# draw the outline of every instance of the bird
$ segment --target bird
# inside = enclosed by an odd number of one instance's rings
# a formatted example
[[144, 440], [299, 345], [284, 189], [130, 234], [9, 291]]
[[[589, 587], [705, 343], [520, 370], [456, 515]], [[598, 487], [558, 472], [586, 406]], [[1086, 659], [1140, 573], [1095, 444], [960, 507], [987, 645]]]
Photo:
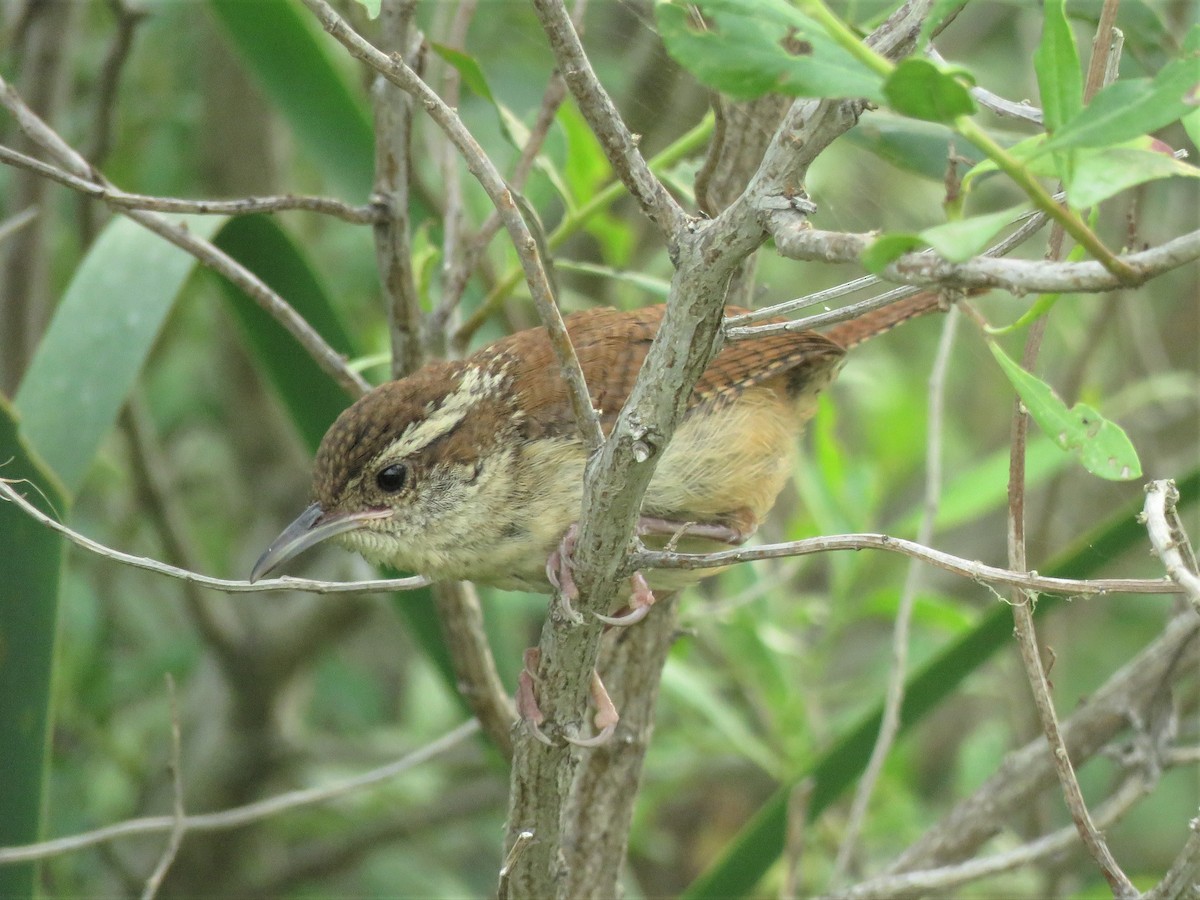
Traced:
[[[374, 562], [421, 574], [435, 581], [467, 580], [508, 590], [570, 594], [570, 551], [581, 508], [587, 449], [572, 412], [567, 387], [545, 327], [512, 333], [459, 360], [434, 361], [409, 376], [382, 384], [359, 398], [336, 419], [319, 444], [312, 471], [312, 502], [271, 544], [254, 565], [250, 580], [255, 582], [312, 546], [330, 539]], [[744, 543], [763, 522], [789, 479], [804, 425], [816, 412], [818, 395], [834, 381], [849, 348], [903, 321], [941, 306], [937, 294], [921, 294], [823, 332], [784, 331], [724, 344], [695, 384], [677, 429], [662, 453], [642, 500], [638, 534], [687, 541], [691, 551]], [[603, 431], [607, 436], [629, 395], [665, 314], [665, 304], [624, 311], [599, 307], [563, 318]], [[599, 617], [612, 624], [629, 625], [645, 615], [656, 591], [672, 592], [717, 570], [656, 570], [647, 579], [635, 573], [628, 616]], [[597, 675], [592, 689], [599, 708], [607, 697]], [[729, 305], [729, 317], [747, 312]]]

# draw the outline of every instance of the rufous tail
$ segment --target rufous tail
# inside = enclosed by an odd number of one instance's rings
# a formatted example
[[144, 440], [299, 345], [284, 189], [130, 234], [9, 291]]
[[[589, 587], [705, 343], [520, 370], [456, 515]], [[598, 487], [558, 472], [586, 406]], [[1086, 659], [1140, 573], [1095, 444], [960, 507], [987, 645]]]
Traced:
[[[865, 314], [855, 319], [834, 325], [823, 334], [848, 350], [870, 339], [880, 335], [907, 321], [935, 311], [945, 311], [950, 308], [941, 291], [932, 290], [922, 292]], [[985, 289], [976, 288], [965, 292], [964, 296], [973, 296], [984, 293]]]

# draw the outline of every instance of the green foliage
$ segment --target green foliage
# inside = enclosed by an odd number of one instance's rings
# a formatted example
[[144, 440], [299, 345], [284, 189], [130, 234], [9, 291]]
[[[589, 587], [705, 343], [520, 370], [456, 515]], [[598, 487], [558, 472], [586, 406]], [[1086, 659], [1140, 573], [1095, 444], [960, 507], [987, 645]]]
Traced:
[[[4, 776], [0, 781], [0, 846], [30, 843], [42, 837], [46, 763], [50, 750], [52, 661], [54, 657], [63, 548], [61, 539], [28, 517], [11, 503], [0, 501], [0, 541], [6, 549], [0, 556], [0, 759], [4, 760]], [[16, 410], [0, 395], [0, 445], [5, 455], [0, 476], [45, 513], [58, 516], [65, 512], [69, 495], [29, 446]], [[33, 895], [35, 865], [27, 863], [0, 868], [0, 897], [25, 897]]]
[[1136, 451], [1123, 430], [1086, 404], [1077, 404], [1069, 409], [1050, 387], [1009, 358], [997, 344], [992, 342], [989, 348], [1016, 389], [1030, 415], [1047, 435], [1064, 450], [1074, 453], [1085, 468], [1099, 477], [1114, 480], [1128, 480], [1141, 477], [1142, 471]]
[[[864, 97], [874, 100], [882, 99], [879, 76], [843, 49], [800, 10], [783, 0], [757, 0], [751, 4], [737, 0], [705, 0], [697, 4], [660, 0], [655, 7], [659, 29], [668, 52], [702, 82], [731, 96], [748, 99], [770, 92], [816, 97]], [[692, 9], [698, 9], [704, 21], [694, 21]]]
[[929, 60], [910, 57], [898, 64], [884, 83], [883, 90], [889, 105], [894, 112], [917, 119], [950, 124], [959, 117], [973, 114], [977, 109], [969, 93], [969, 85], [960, 80], [965, 70], [946, 71]]
[[[193, 257], [123, 217], [112, 222], [77, 269], [14, 399], [23, 419], [23, 433], [71, 495], [77, 492], [103, 440], [112, 428], [173, 305], [196, 263]], [[188, 219], [188, 227], [201, 236], [211, 236], [222, 222], [218, 217]]]
[[1065, 0], [1045, 3], [1043, 9], [1043, 29], [1042, 40], [1034, 57], [1034, 68], [1037, 75], [1046, 131], [1053, 135], [1066, 122], [1078, 115], [1083, 105], [1083, 85], [1079, 59], [1074, 37], [1065, 12]]
[[251, 68], [272, 103], [333, 185], [357, 201], [364, 202], [370, 193], [374, 168], [372, 128], [362, 94], [351, 87], [329, 53], [329, 45], [319, 39], [320, 28], [300, 5], [283, 0], [208, 0], [211, 10], [223, 25], [245, 64]]
[[[393, 757], [461, 720], [464, 709], [428, 590], [373, 604], [342, 597], [208, 597], [215, 620], [234, 625], [236, 669], [185, 587], [73, 552], [65, 565], [59, 539], [0, 502], [0, 574], [0, 845], [169, 810], [163, 671], [181, 684], [188, 810], [227, 807], [292, 786], [318, 784]], [[1074, 27], [1091, 11], [1057, 2], [986, 7], [997, 23], [979, 35], [970, 5], [945, 33], [964, 59], [942, 67], [918, 57], [887, 69], [815, 3], [670, 0], [642, 20], [628, 4], [590, 15], [585, 42], [623, 113], [642, 116], [641, 145], [685, 197], [714, 127], [702, 89], [660, 61], [656, 22], [668, 54], [703, 84], [734, 96], [863, 96], [880, 105], [824, 157], [809, 185], [820, 228], [868, 231], [896, 222], [862, 257], [871, 272], [927, 246], [952, 262], [977, 254], [1028, 204], [996, 159], [963, 139], [962, 117], [977, 118], [969, 86], [1041, 98], [1050, 138], [1023, 125], [987, 131], [1033, 180], [1063, 183], [1072, 206], [1112, 246], [1127, 240], [1126, 212], [1142, 243], [1169, 238], [1194, 209], [1196, 170], [1166, 147], [1195, 137], [1196, 31], [1135, 0], [1121, 4], [1131, 73], [1084, 105]], [[46, 509], [112, 546], [172, 561], [179, 543], [199, 569], [239, 576], [305, 495], [311, 450], [349, 399], [271, 317], [219, 277], [193, 277], [191, 258], [119, 217], [92, 239], [51, 202], [52, 283], [66, 286], [16, 394], [17, 417], [0, 400], [0, 478], [30, 478], [46, 493]], [[861, 774], [879, 726], [891, 625], [905, 564], [886, 554], [858, 553], [736, 567], [683, 598], [684, 630], [668, 665], [629, 857], [630, 895], [738, 896], [773, 893], [793, 785], [812, 778], [803, 890], [818, 891], [840, 833], [839, 805]], [[1065, 577], [1159, 573], [1146, 557], [1137, 486], [1101, 482], [1073, 464], [1073, 454], [1099, 475], [1176, 474], [1192, 521], [1200, 482], [1194, 467], [1194, 289], [1183, 277], [1128, 295], [1138, 327], [1105, 316], [1100, 298], [1050, 295], [1019, 306], [1010, 297], [979, 300], [989, 319], [1022, 326], [1053, 309], [1040, 369], [1073, 406], [972, 333], [960, 339], [951, 368], [935, 544], [966, 557], [1002, 561], [1012, 383], [1039, 424], [1026, 451], [1032, 566]], [[168, 175], [181, 194], [316, 192], [364, 203], [373, 187], [369, 79], [328, 40], [301, 4], [280, 0], [217, 0], [172, 9], [172, 16], [211, 16], [269, 109], [269, 121], [241, 124], [268, 131], [278, 182], [243, 186], [244, 151], [219, 137], [242, 110], [211, 107], [204, 74], [150, 42], [137, 44], [118, 92], [113, 178], [134, 191]], [[507, 779], [478, 749], [459, 751], [376, 791], [260, 824], [221, 851], [235, 873], [229, 892], [247, 895], [483, 895], [493, 892]], [[1003, 747], [1025, 738], [1023, 716], [1010, 714], [1013, 673], [988, 662], [1010, 645], [1011, 612], [983, 587], [944, 577], [919, 592], [901, 737], [873, 802], [863, 868], [877, 869], [992, 767]], [[916, 532], [927, 448], [926, 376], [938, 324], [915, 322], [855, 351], [816, 419], [768, 540], [850, 531]], [[546, 226], [566, 307], [657, 302], [672, 276], [669, 255], [627, 198], [578, 108], [563, 105], [522, 195]], [[371, 230], [303, 213], [188, 221], [282, 294], [340, 354], [387, 356], [387, 314], [374, 283]], [[458, 111], [505, 171], [535, 122], [547, 71], [529, 75], [546, 50], [530, 14], [484, 3], [462, 47], [445, 43], [446, 7], [417, 7], [430, 39], [426, 74], [456, 70], [464, 85]], [[1167, 602], [1109, 598], [1070, 605], [1046, 596], [1036, 608], [1058, 655], [1056, 698], [1084, 696], [1154, 633]], [[447, 176], [435, 131], [418, 115], [411, 200], [416, 281], [425, 312], [437, 308], [452, 248], [488, 215], [468, 178], [456, 208], [466, 232], [443, 227]], [[501, 237], [484, 250], [462, 309], [477, 342], [533, 321], [512, 251]], [[162, 847], [152, 841], [60, 857], [43, 866], [48, 892], [68, 897], [120, 893], [151, 870]], [[545, 598], [483, 590], [486, 627], [508, 687], [546, 612]], [[106, 9], [88, 18], [64, 134], [85, 130], [109, 33]], [[755, 302], [781, 301], [851, 276], [759, 254]], [[1124, 858], [1158, 872], [1179, 824], [1154, 795]], [[155, 500], [120, 410], [140, 395], [165, 473], [166, 499]], [[964, 181], [965, 217], [947, 203], [943, 183], [950, 151], [978, 165]], [[148, 118], [137, 90], [173, 72], [170, 121]], [[283, 676], [268, 663], [314, 626], [327, 631]], [[30, 896], [33, 866], [0, 867], [0, 895]], [[364, 574], [334, 548], [307, 564], [326, 577]], [[192, 887], [218, 875], [185, 858], [190, 846], [215, 847], [193, 834], [177, 864]], [[961, 4], [938, 0], [920, 41]], [[53, 678], [59, 710], [53, 745], [46, 741]], [[141, 172], [141, 148], [154, 145], [155, 174]], [[1046, 885], [1031, 874], [1019, 890], [1036, 897]], [[1054, 874], [1070, 890], [1082, 867]], [[963, 702], [973, 713], [944, 728]]]

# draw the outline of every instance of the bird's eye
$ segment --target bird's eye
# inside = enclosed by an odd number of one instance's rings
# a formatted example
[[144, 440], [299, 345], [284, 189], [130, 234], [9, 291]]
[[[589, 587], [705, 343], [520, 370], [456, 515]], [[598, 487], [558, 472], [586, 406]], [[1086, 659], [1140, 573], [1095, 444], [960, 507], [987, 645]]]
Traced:
[[392, 464], [379, 471], [376, 477], [376, 482], [379, 488], [386, 493], [395, 493], [402, 489], [406, 482], [407, 476], [407, 467], [402, 464]]

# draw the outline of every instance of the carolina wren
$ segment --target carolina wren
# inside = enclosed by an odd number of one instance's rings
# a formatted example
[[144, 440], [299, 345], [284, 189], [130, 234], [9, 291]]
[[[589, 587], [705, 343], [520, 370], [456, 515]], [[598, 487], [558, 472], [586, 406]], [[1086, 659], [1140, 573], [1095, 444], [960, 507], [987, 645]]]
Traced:
[[[508, 589], [550, 592], [546, 564], [580, 513], [585, 453], [546, 331], [537, 327], [504, 338], [462, 360], [435, 362], [408, 377], [379, 386], [344, 411], [324, 436], [315, 460], [312, 504], [275, 540], [254, 566], [253, 581], [315, 544], [330, 538], [372, 560], [440, 580], [469, 580]], [[729, 543], [746, 539], [766, 516], [788, 478], [801, 429], [815, 411], [818, 393], [833, 381], [849, 345], [937, 305], [927, 296], [890, 307], [825, 335], [812, 331], [778, 334], [724, 345], [696, 385], [683, 420], [662, 456], [643, 500], [642, 513], [647, 521], [697, 525], [696, 531]], [[662, 319], [663, 305], [626, 312], [598, 308], [566, 317], [566, 325], [606, 433], [624, 403]], [[652, 586], [671, 591], [702, 576], [679, 570], [652, 576]]]

